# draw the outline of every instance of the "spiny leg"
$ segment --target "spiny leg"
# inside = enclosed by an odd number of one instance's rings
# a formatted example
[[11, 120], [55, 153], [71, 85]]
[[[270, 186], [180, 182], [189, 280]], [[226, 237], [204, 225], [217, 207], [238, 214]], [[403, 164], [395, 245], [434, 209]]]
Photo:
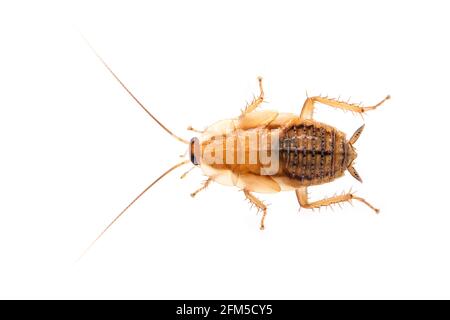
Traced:
[[262, 215], [260, 226], [260, 230], [264, 230], [265, 226], [264, 224], [266, 215], [267, 213], [267, 207], [262, 201], [257, 198], [247, 190], [244, 189], [243, 191], [247, 199], [260, 210], [263, 212], [263, 217]]
[[247, 105], [241, 116], [242, 116], [255, 110], [264, 100], [264, 92], [262, 84], [262, 77], [259, 77], [257, 78], [259, 83], [260, 93], [259, 97], [254, 99], [249, 105]]
[[365, 112], [376, 109], [378, 107], [383, 104], [387, 100], [391, 97], [388, 95], [381, 101], [373, 106], [363, 107], [359, 104], [353, 104], [335, 99], [332, 99], [318, 96], [314, 97], [308, 97], [305, 101], [299, 118], [306, 119], [313, 119], [313, 113], [316, 101], [318, 102], [332, 107], [350, 111], [362, 114]]
[[373, 209], [377, 214], [380, 210], [374, 207], [364, 199], [360, 197], [356, 196], [351, 192], [344, 194], [331, 197], [316, 201], [310, 203], [308, 199], [307, 188], [305, 187], [298, 189], [296, 189], [296, 195], [299, 203], [301, 207], [312, 209], [319, 208], [325, 206], [329, 206], [333, 204], [338, 204], [344, 202], [349, 202], [354, 199], [359, 201], [365, 204], [372, 209]]
[[210, 183], [211, 183], [212, 179], [210, 178], [208, 178], [208, 179], [204, 181], [201, 187], [192, 193], [191, 192], [191, 197], [195, 197], [199, 192], [207, 188]]

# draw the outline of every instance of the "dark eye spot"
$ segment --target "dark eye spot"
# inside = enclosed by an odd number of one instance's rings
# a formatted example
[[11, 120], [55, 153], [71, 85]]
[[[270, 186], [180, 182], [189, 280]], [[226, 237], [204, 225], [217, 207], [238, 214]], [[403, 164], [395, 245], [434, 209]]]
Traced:
[[195, 165], [199, 165], [199, 160], [198, 162], [197, 156], [199, 153], [199, 142], [198, 138], [195, 137], [191, 139], [190, 144], [189, 152], [190, 154], [190, 161]]

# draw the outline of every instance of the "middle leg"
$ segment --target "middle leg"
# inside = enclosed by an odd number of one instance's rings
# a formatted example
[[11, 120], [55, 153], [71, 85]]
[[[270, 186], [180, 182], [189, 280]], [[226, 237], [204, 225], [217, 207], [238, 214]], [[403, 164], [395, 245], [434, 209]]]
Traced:
[[245, 109], [242, 113], [241, 117], [255, 110], [264, 100], [264, 92], [262, 84], [262, 77], [258, 77], [259, 86], [260, 90], [260, 94], [258, 98], [256, 98], [248, 105], [247, 105]]
[[267, 206], [260, 200], [252, 194], [247, 190], [244, 189], [243, 191], [247, 199], [260, 210], [264, 213], [263, 214], [260, 225], [260, 230], [264, 230], [265, 226], [264, 223], [267, 212]]

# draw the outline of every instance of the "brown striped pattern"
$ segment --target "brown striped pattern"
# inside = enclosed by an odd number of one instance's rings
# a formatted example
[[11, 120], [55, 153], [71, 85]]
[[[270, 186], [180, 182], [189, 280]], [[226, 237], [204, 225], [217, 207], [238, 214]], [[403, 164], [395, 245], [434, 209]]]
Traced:
[[343, 133], [330, 126], [319, 123], [311, 122], [302, 123], [294, 125], [285, 129], [280, 137], [280, 174], [284, 175], [299, 182], [305, 186], [322, 184], [333, 180], [343, 175], [346, 168], [348, 157], [348, 147], [347, 142]]

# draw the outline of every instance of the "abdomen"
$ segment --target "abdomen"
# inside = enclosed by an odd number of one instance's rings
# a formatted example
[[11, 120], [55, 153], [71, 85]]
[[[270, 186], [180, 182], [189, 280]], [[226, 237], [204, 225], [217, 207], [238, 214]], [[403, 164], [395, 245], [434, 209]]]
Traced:
[[299, 121], [283, 130], [280, 136], [279, 147], [279, 154], [280, 162], [279, 175], [284, 176], [294, 181], [296, 185], [306, 186], [317, 185], [329, 182], [343, 175], [344, 174], [347, 155], [345, 134], [330, 126], [314, 121]]

